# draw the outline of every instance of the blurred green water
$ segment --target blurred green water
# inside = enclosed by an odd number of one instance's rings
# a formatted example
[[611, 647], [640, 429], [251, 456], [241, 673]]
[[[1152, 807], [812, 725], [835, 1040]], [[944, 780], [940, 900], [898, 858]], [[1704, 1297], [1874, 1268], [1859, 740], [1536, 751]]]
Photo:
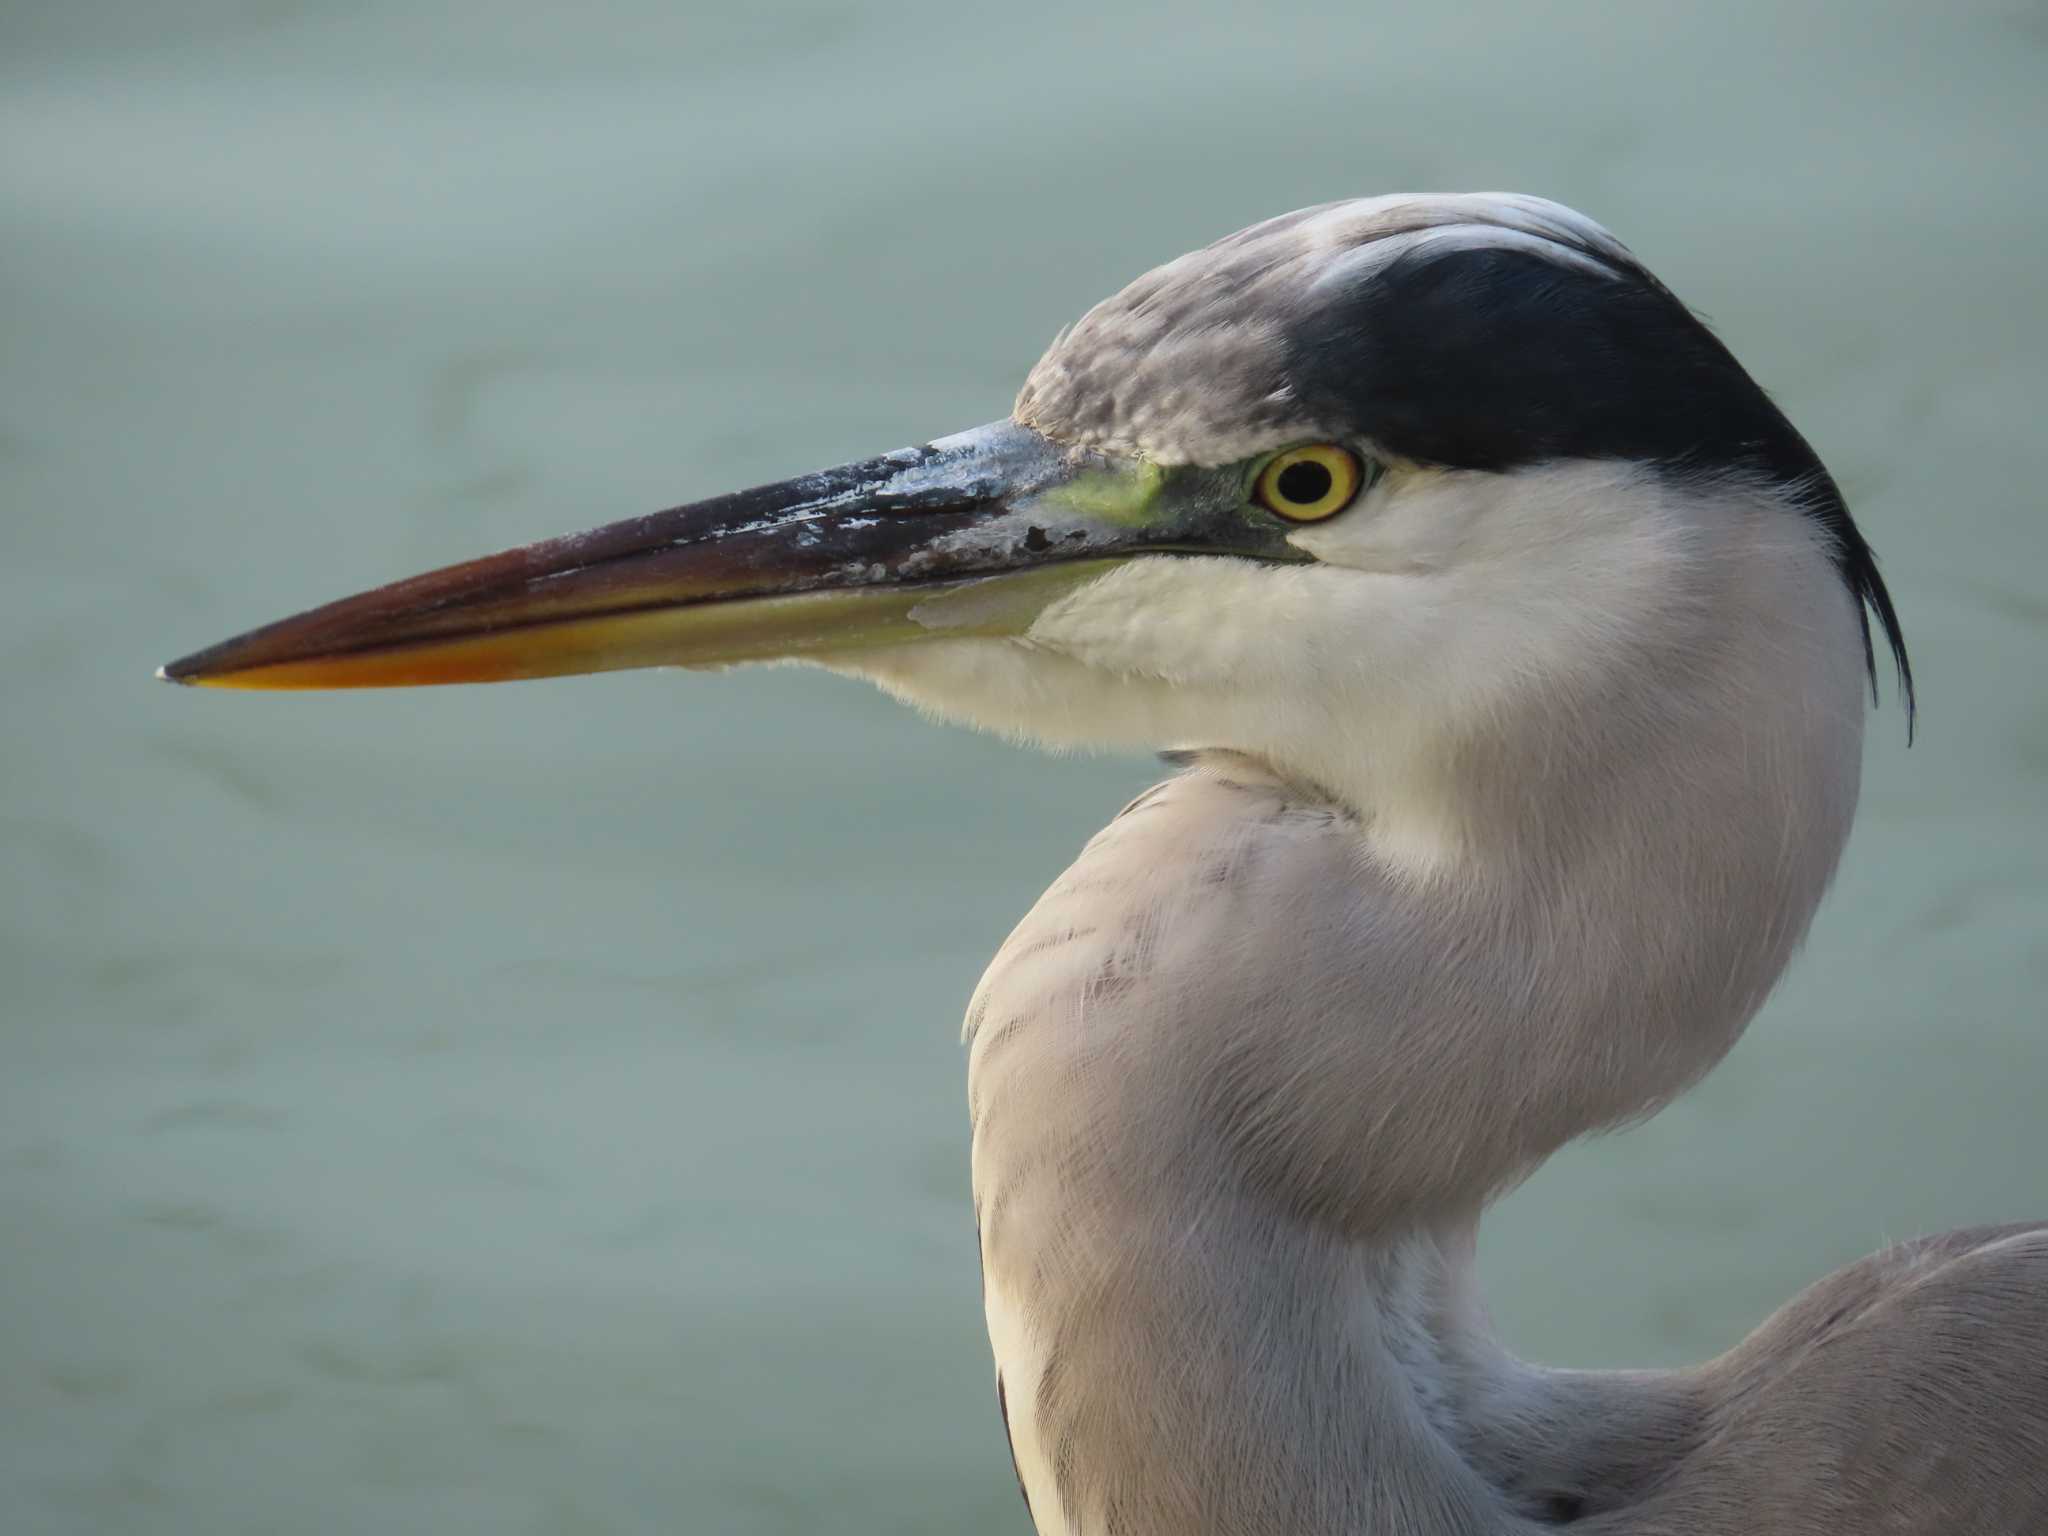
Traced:
[[1808, 1277], [1908, 1231], [2048, 1212], [2048, 1026], [2044, 531], [2035, 448], [2047, 369], [2041, 5], [1554, 5], [1166, 7], [443, 5], [136, 2], [0, 6], [0, 598], [7, 733], [0, 778], [0, 1527], [7, 1531], [1020, 1532], [979, 1323], [956, 1020], [983, 959], [1084, 837], [1155, 771], [1141, 760], [1051, 761], [929, 726], [851, 685], [804, 673], [616, 677], [438, 694], [270, 699], [179, 694], [148, 681], [157, 661], [291, 608], [440, 561], [992, 419], [1056, 327], [1145, 266], [1269, 212], [1387, 188], [1512, 186], [1559, 197], [1603, 218], [1719, 326], [1836, 467], [1893, 578], [1923, 680], [1923, 739], [1907, 754], [1896, 711], [1876, 720], [1860, 833], [1806, 958], [1746, 1042], [1703, 1089], [1644, 1128], [1566, 1154], [1496, 1214], [1486, 1249], [1496, 1315], [1526, 1353], [1587, 1364], [1673, 1362], [1721, 1349]]

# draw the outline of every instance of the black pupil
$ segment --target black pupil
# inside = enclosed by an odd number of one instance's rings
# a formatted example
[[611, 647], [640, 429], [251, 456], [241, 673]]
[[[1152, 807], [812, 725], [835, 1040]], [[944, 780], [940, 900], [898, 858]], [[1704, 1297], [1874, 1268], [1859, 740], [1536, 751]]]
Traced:
[[1333, 485], [1333, 477], [1327, 466], [1314, 460], [1300, 460], [1289, 465], [1281, 471], [1276, 483], [1276, 489], [1282, 500], [1295, 505], [1307, 505], [1319, 502], [1329, 494]]

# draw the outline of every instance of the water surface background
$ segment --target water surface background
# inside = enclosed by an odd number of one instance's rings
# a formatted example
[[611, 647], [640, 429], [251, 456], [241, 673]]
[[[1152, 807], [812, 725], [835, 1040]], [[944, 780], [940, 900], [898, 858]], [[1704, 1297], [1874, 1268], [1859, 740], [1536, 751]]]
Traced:
[[1264, 215], [1357, 192], [1503, 185], [1557, 196], [1603, 218], [1716, 323], [1836, 468], [1895, 585], [1923, 682], [1920, 744], [1890, 705], [1874, 719], [1861, 827], [1807, 954], [1747, 1039], [1705, 1087], [1645, 1127], [1570, 1150], [1497, 1211], [1483, 1254], [1499, 1324], [1524, 1353], [1578, 1364], [1675, 1363], [1723, 1349], [1802, 1283], [1891, 1237], [2048, 1211], [2048, 864], [2043, 482], [2048, 12], [2038, 3], [1358, 6], [793, 4], [15, 3], [0, 8], [0, 651], [0, 1529], [37, 1532], [1021, 1533], [980, 1327], [956, 1021], [985, 957], [1087, 834], [1160, 770], [1142, 759], [1054, 760], [927, 724], [856, 685], [801, 671], [624, 676], [462, 691], [289, 698], [179, 693], [150, 681], [157, 662], [279, 613], [445, 560], [906, 443], [1002, 415], [1026, 367], [1061, 323], [1150, 264]]

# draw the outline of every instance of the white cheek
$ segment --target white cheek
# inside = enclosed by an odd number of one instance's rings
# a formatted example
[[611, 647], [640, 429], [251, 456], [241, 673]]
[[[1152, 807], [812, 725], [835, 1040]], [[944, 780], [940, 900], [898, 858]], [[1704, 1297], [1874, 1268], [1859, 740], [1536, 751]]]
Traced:
[[1047, 608], [1027, 631], [1027, 642], [1105, 672], [1137, 675], [1179, 685], [1243, 687], [1298, 674], [1301, 639], [1314, 634], [1317, 605], [1293, 569], [1224, 558], [1161, 557], [1134, 560]]
[[1148, 750], [1175, 738], [1171, 691], [1163, 684], [1099, 672], [1078, 661], [1010, 639], [963, 639], [916, 643], [833, 657], [816, 663], [826, 669], [873, 682], [894, 697], [933, 717], [1048, 747]]
[[1312, 567], [1272, 567], [1229, 559], [1160, 557], [1135, 560], [1049, 606], [1020, 639], [944, 639], [826, 659], [829, 669], [863, 677], [929, 714], [1047, 745], [1147, 749], [1173, 745], [1231, 745], [1252, 749], [1309, 729], [1331, 699], [1345, 693], [1339, 674], [1358, 660], [1350, 621], [1332, 627], [1333, 604], [1346, 608], [1364, 599], [1358, 573]]

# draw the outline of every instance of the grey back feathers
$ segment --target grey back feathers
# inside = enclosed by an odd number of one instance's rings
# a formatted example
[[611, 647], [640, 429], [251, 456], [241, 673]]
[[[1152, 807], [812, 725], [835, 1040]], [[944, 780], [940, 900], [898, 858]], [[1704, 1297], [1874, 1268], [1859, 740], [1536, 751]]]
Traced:
[[1540, 199], [1504, 194], [1375, 197], [1301, 210], [1248, 228], [1148, 272], [1063, 332], [1030, 374], [1016, 402], [1016, 418], [1060, 439], [1146, 455], [1162, 463], [1227, 462], [1308, 438], [1367, 439], [1383, 453], [1424, 465], [1498, 472], [1565, 459], [1623, 459], [1675, 476], [1740, 476], [1789, 493], [1791, 502], [1827, 532], [1841, 576], [1864, 610], [1863, 650], [1876, 682], [1869, 616], [1875, 616], [1892, 655], [1911, 721], [1912, 669], [1893, 602], [1839, 490], [1814, 451], [1711, 331], [1604, 229], [1572, 211]]

